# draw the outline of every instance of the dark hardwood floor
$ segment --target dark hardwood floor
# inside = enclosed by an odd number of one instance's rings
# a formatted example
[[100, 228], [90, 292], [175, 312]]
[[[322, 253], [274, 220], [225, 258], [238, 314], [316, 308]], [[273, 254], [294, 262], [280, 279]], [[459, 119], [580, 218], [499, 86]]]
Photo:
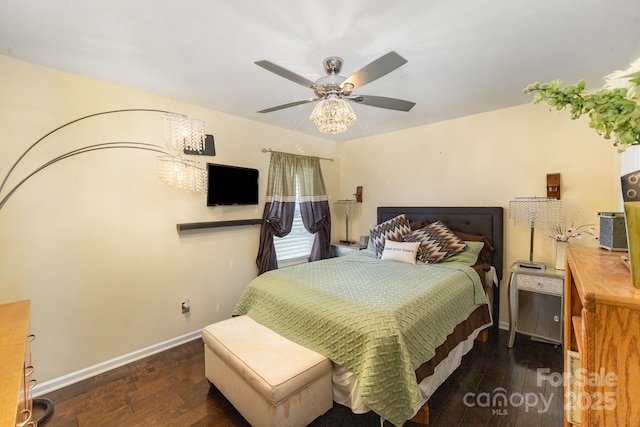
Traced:
[[[55, 404], [54, 411], [41, 425], [47, 427], [126, 426], [248, 426], [248, 424], [218, 390], [210, 386], [204, 375], [203, 345], [199, 339], [48, 394], [42, 397], [52, 399]], [[549, 344], [532, 341], [523, 336], [517, 336], [513, 350], [507, 348], [507, 332], [494, 329], [486, 343], [478, 342], [472, 351], [464, 358], [460, 367], [436, 392], [430, 400], [430, 422], [432, 426], [561, 426], [563, 421], [562, 388], [557, 373], [562, 372], [562, 350]], [[334, 408], [311, 424], [315, 427], [344, 426], [380, 426], [379, 417], [372, 413], [356, 416], [347, 408], [334, 404]], [[500, 397], [506, 398], [506, 404], [500, 407]], [[548, 372], [537, 371], [546, 368]], [[408, 421], [405, 426], [414, 425]]]

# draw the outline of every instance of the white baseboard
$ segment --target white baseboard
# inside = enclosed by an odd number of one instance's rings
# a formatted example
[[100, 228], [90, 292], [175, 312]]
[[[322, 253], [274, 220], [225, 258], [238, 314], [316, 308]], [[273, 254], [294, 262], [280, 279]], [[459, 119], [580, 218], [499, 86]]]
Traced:
[[202, 337], [202, 330], [195, 331], [142, 349], [112, 359], [48, 381], [36, 385], [33, 389], [33, 396], [37, 397], [70, 385], [133, 362], [152, 355], [194, 340]]
[[[195, 331], [142, 349], [112, 359], [69, 374], [38, 384], [33, 389], [33, 396], [37, 397], [92, 377], [152, 355], [191, 341], [202, 337], [202, 330]], [[499, 328], [505, 330], [509, 330], [509, 322], [499, 321]]]

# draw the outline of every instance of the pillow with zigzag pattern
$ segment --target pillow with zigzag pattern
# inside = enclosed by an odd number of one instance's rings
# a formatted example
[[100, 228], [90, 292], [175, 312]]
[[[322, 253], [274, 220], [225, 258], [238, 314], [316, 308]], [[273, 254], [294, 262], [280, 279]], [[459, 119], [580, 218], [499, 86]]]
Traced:
[[418, 250], [418, 259], [423, 262], [432, 264], [440, 262], [447, 258], [466, 250], [466, 243], [452, 232], [445, 224], [438, 220], [438, 221], [429, 224], [421, 229], [415, 230], [403, 236], [403, 240], [409, 242], [420, 242], [420, 246]]
[[411, 232], [410, 224], [404, 213], [392, 218], [377, 225], [370, 230], [370, 241], [374, 246], [377, 258], [381, 258], [386, 239], [402, 243], [404, 235]]

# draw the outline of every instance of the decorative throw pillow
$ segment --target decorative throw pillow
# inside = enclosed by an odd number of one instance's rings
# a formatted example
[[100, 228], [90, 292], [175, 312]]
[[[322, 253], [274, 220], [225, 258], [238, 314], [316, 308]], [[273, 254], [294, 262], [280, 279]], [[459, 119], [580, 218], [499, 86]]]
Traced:
[[381, 259], [386, 260], [400, 261], [405, 263], [416, 264], [417, 252], [421, 242], [399, 242], [387, 240], [382, 253]]
[[478, 260], [478, 258], [485, 244], [480, 241], [465, 241], [467, 248], [463, 251], [455, 255], [451, 256], [447, 258], [442, 261], [444, 263], [451, 263], [455, 262], [457, 263], [461, 263], [468, 266], [474, 266]]
[[410, 225], [404, 214], [402, 214], [383, 222], [377, 225], [370, 230], [370, 240], [373, 244], [377, 257], [380, 258], [382, 254], [386, 240], [397, 241], [402, 241], [404, 235], [410, 232]]
[[494, 248], [486, 237], [481, 235], [476, 235], [462, 232], [455, 230], [451, 230], [454, 234], [466, 242], [471, 241], [479, 241], [484, 243], [482, 250], [477, 260], [477, 264], [483, 264], [485, 263], [490, 264]]
[[412, 241], [421, 243], [418, 253], [418, 259], [425, 263], [437, 263], [451, 256], [461, 252], [466, 248], [465, 242], [454, 234], [441, 221], [437, 221], [417, 230], [413, 231], [402, 237], [404, 241]]

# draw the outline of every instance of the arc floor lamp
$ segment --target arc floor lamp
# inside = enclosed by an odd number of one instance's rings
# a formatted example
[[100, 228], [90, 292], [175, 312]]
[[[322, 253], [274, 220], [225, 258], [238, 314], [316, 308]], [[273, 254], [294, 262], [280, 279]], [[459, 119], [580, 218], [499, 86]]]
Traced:
[[[205, 135], [205, 126], [203, 121], [190, 118], [184, 115], [163, 110], [142, 108], [143, 109], [123, 109], [100, 112], [84, 116], [70, 121], [48, 132], [33, 143], [21, 154], [8, 171], [0, 185], [0, 210], [4, 206], [13, 194], [28, 180], [42, 170], [65, 159], [89, 152], [111, 149], [128, 149], [143, 150], [162, 154], [158, 159], [158, 173], [161, 180], [176, 187], [195, 191], [205, 191], [207, 183], [205, 169], [198, 166], [195, 161], [184, 157], [183, 153], [199, 153], [205, 151], [207, 141], [210, 135]], [[10, 188], [5, 188], [16, 168], [29, 152], [53, 134], [76, 123], [99, 116], [124, 113], [158, 113], [164, 115], [164, 145], [143, 142], [121, 141], [115, 141], [88, 145], [72, 150], [48, 160], [23, 177]]]

